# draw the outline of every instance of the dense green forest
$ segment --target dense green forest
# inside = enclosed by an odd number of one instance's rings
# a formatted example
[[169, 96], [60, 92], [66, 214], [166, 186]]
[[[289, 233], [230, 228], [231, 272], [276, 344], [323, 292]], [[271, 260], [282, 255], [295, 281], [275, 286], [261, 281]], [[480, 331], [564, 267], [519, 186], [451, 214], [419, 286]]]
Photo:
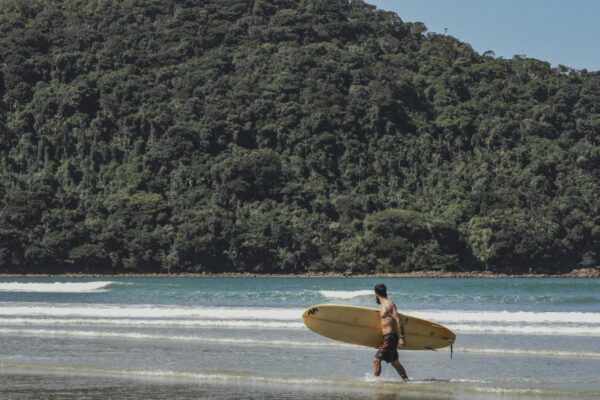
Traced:
[[492, 51], [481, 54], [451, 36], [428, 33], [424, 24], [405, 22], [397, 15], [356, 0], [1, 0], [0, 11], [0, 272], [23, 273], [98, 272], [218, 272], [299, 273], [310, 271], [370, 273], [424, 270], [522, 272], [555, 272], [600, 265], [600, 73], [572, 69], [517, 55], [511, 60], [496, 58]]

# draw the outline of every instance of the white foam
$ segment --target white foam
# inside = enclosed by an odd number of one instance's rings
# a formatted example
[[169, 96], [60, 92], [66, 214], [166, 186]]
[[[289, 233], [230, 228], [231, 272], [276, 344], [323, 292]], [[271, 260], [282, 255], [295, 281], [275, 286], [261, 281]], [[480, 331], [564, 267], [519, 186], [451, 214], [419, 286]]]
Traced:
[[370, 296], [374, 295], [373, 290], [367, 290], [347, 291], [325, 290], [320, 290], [319, 292], [321, 296], [327, 298], [348, 299], [366, 296]]
[[42, 304], [30, 305], [20, 304], [19, 305], [3, 303], [7, 304], [0, 308], [0, 315], [9, 316], [78, 317], [111, 318], [179, 318], [226, 319], [247, 320], [263, 320], [268, 321], [277, 320], [300, 321], [303, 309], [276, 308], [222, 307], [178, 307], [145, 305], [135, 306], [119, 306], [96, 304], [88, 306], [63, 304], [59, 305]]
[[76, 293], [97, 292], [107, 288], [109, 285], [118, 284], [120, 282], [104, 281], [98, 281], [96, 282], [63, 282], [41, 283], [4, 282], [0, 282], [0, 292], [28, 292], [51, 293]]
[[[121, 305], [101, 304], [85, 305], [81, 304], [15, 303], [6, 303], [0, 303], [0, 316], [32, 316], [61, 317], [74, 316], [104, 318], [198, 318], [252, 320], [277, 320], [300, 321], [303, 310], [302, 308], [248, 307], [193, 307], [149, 305]], [[571, 324], [600, 325], [600, 313], [586, 312], [574, 312], [482, 311], [451, 310], [447, 311], [433, 310], [400, 310], [400, 312], [446, 324], [457, 323], [470, 325], [509, 324], [529, 325], [534, 324]]]
[[481, 387], [476, 387], [472, 389], [477, 392], [498, 395], [507, 396], [511, 396], [510, 399], [513, 396], [517, 396], [534, 395], [538, 396], [545, 395], [549, 397], [550, 395], [567, 394], [564, 392], [556, 391], [540, 389], [528, 388], [503, 388]]
[[460, 352], [465, 353], [483, 354], [500, 355], [521, 356], [552, 357], [577, 358], [600, 358], [600, 352], [588, 352], [566, 351], [527, 349], [516, 349], [494, 348], [465, 348], [459, 347], [454, 349], [455, 354]]
[[101, 338], [114, 339], [149, 340], [180, 341], [190, 342], [211, 343], [233, 345], [246, 345], [272, 347], [299, 347], [303, 348], [340, 347], [355, 347], [352, 345], [333, 342], [319, 342], [313, 341], [309, 342], [282, 340], [265, 340], [242, 338], [224, 338], [206, 337], [195, 335], [172, 335], [150, 334], [135, 332], [92, 331], [88, 330], [63, 330], [41, 329], [22, 329], [0, 328], [0, 334], [12, 336], [53, 337]]
[[214, 328], [223, 327], [241, 329], [250, 329], [254, 328], [263, 329], [300, 329], [304, 327], [303, 322], [271, 321], [245, 320], [184, 320], [162, 319], [106, 319], [102, 318], [98, 319], [68, 318], [0, 318], [0, 325], [13, 325], [53, 326], [57, 325], [61, 326], [68, 325], [93, 326], [121, 326], [144, 327], [150, 326], [155, 327]]
[[[455, 322], [461, 323], [466, 322], [483, 323], [481, 322], [510, 323], [520, 322], [529, 324], [536, 323], [572, 323], [595, 324], [600, 324], [600, 313], [586, 312], [540, 312], [518, 311], [513, 312], [505, 311], [474, 311], [452, 310], [446, 311], [431, 310], [427, 311], [415, 311], [414, 316], [427, 319], [446, 322], [446, 323]], [[413, 314], [411, 311], [406, 314]]]
[[600, 336], [600, 326], [567, 326], [545, 325], [464, 325], [447, 325], [447, 327], [457, 333], [473, 333], [512, 334], [535, 335], [583, 335]]
[[[231, 307], [189, 307], [145, 305], [71, 304], [21, 303], [0, 303], [0, 321], [12, 325], [21, 324], [25, 325], [94, 324], [142, 326], [147, 325], [166, 326], [261, 328], [299, 329], [303, 327], [301, 320], [302, 309], [291, 308]], [[429, 310], [425, 311], [405, 311], [408, 314], [438, 322], [458, 333], [504, 333], [554, 335], [600, 335], [600, 313], [568, 312], [546, 312], [470, 311], [455, 310], [451, 311]], [[22, 319], [20, 323], [15, 321]]]

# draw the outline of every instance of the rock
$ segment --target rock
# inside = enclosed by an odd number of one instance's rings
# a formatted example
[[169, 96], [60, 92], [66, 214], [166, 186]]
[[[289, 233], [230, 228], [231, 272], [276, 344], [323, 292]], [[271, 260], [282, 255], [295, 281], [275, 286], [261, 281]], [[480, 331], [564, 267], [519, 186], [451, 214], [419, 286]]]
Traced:
[[596, 278], [600, 277], [600, 267], [597, 267], [593, 268], [587, 268], [575, 269], [565, 275], [568, 277], [583, 278]]

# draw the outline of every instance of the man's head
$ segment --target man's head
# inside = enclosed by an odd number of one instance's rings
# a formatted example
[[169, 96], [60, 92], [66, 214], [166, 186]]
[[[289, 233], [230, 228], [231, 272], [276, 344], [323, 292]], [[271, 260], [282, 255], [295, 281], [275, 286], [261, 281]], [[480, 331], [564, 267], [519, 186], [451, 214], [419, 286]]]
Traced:
[[374, 291], [375, 291], [376, 302], [381, 305], [381, 298], [387, 298], [387, 290], [386, 286], [382, 283], [375, 285]]

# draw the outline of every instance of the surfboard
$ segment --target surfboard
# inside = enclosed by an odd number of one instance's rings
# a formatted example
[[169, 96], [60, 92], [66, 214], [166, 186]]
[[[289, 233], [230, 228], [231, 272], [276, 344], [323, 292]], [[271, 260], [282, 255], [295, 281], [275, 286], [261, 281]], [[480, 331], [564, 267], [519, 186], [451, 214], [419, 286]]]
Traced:
[[[380, 346], [382, 340], [381, 325], [378, 309], [345, 305], [323, 304], [310, 307], [305, 310], [302, 316], [305, 325], [312, 331], [320, 335], [336, 340], [352, 344], [376, 348]], [[404, 325], [405, 340], [406, 344], [397, 350], [433, 350], [450, 346], [455, 342], [456, 336], [452, 331], [445, 327], [430, 321], [407, 315], [401, 314]]]

